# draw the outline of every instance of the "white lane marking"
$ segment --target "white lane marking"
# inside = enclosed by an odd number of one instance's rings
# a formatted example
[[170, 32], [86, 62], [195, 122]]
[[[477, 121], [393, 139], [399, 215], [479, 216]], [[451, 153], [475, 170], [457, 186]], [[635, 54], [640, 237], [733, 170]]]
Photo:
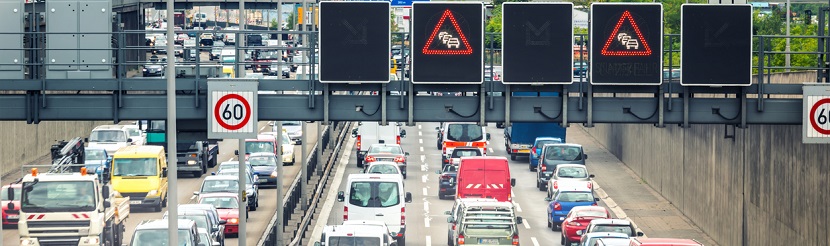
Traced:
[[423, 152], [424, 150], [423, 146], [420, 146], [420, 151]]
[[[426, 203], [425, 201], [424, 206], [424, 210], [427, 214], [429, 211], [429, 203]], [[426, 217], [425, 219], [427, 219]]]
[[197, 197], [197, 195], [193, 195], [190, 199], [191, 200], [195, 200]]
[[528, 221], [526, 220], [524, 220], [522, 221], [524, 226], [526, 229], [530, 229], [530, 226]]
[[427, 188], [423, 188], [423, 195], [426, 196], [427, 196]]
[[422, 177], [422, 182], [425, 183], [426, 183], [428, 179], [428, 175], [426, 174], [425, 173]]
[[422, 132], [420, 130], [418, 133], [419, 136], [422, 136]]
[[420, 125], [417, 125], [419, 130], [422, 129], [422, 125], [418, 124]]
[[512, 189], [511, 190], [511, 196], [512, 198], [516, 198], [516, 197]]
[[419, 139], [419, 144], [423, 144], [423, 139]]
[[427, 228], [428, 228], [430, 227], [429, 220], [428, 218], [424, 218], [424, 224], [425, 222], [424, 226]]
[[424, 155], [420, 155], [421, 162], [425, 162], [426, 156]]
[[429, 236], [424, 237], [426, 238], [425, 243], [426, 241], [426, 246], [431, 246], [431, 237]]
[[519, 204], [515, 202], [514, 201], [514, 205], [515, 205], [518, 212], [522, 212], [522, 210]]
[[489, 151], [490, 153], [494, 153], [494, 149], [493, 148], [489, 148]]
[[260, 132], [264, 130], [265, 128], [265, 126], [261, 127], [259, 130]]
[[231, 157], [231, 159], [230, 157], [228, 161], [232, 161], [233, 159], [233, 157]]
[[531, 240], [534, 246], [540, 246], [539, 242], [537, 241], [536, 237], [531, 237]]

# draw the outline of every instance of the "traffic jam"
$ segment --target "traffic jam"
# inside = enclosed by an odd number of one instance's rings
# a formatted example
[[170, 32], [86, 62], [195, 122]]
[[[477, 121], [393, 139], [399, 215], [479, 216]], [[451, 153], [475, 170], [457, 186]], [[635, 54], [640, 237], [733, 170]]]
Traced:
[[[397, 123], [360, 122], [352, 132], [354, 161], [348, 165], [328, 222], [315, 245], [407, 245], [441, 245], [444, 241], [433, 228], [444, 228], [434, 223], [446, 223], [446, 245], [528, 245], [703, 245], [694, 239], [648, 238], [630, 220], [617, 218], [601, 201], [594, 191], [594, 177], [587, 164], [587, 155], [580, 144], [566, 141], [566, 130], [557, 123], [515, 123], [507, 127], [486, 127], [473, 122], [441, 122], [435, 129], [436, 143], [428, 142], [421, 123], [416, 128]], [[528, 231], [531, 219], [540, 223], [543, 217], [549, 231], [543, 236]], [[535, 204], [523, 204], [523, 211], [515, 196], [541, 196]], [[516, 186], [535, 186], [539, 194], [521, 194]], [[494, 145], [502, 139], [493, 139], [491, 135], [501, 135], [502, 130], [504, 138], [504, 147]], [[535, 206], [545, 213], [530, 214], [527, 206]], [[407, 130], [417, 133], [417, 139], [407, 138]], [[534, 178], [529, 180], [526, 174], [516, 172], [530, 172]], [[425, 213], [421, 212], [420, 203], [424, 204]], [[434, 210], [444, 213], [435, 216]], [[422, 153], [420, 160], [414, 153]], [[437, 150], [439, 154], [429, 154]], [[433, 168], [434, 172], [424, 172]]]

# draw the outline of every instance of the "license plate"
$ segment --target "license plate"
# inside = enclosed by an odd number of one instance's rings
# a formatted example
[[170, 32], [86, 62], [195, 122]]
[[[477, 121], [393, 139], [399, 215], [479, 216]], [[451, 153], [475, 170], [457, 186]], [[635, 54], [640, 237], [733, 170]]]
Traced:
[[521, 149], [520, 148], [519, 153], [530, 153], [530, 150], [528, 149]]
[[135, 200], [137, 201], [130, 201], [130, 204], [140, 204], [143, 202], [139, 200]]
[[479, 244], [499, 244], [499, 239], [479, 239]]
[[7, 218], [10, 219], [19, 219], [19, 215], [8, 215]]

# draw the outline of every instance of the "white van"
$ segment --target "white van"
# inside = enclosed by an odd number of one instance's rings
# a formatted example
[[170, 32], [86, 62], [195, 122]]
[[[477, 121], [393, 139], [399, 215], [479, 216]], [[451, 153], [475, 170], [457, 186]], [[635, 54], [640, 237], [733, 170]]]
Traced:
[[125, 129], [123, 125], [103, 125], [94, 128], [90, 135], [87, 147], [95, 147], [105, 149], [108, 155], [112, 155], [119, 149], [126, 146], [132, 145], [133, 140], [130, 135], [127, 129]]
[[391, 233], [385, 223], [378, 221], [351, 220], [343, 222], [343, 225], [336, 225], [326, 226], [321, 237], [321, 242], [315, 242], [315, 246], [329, 245], [338, 246], [352, 245], [381, 246], [397, 246], [393, 235], [397, 233]]
[[389, 228], [389, 231], [396, 234], [395, 237], [398, 246], [405, 246], [406, 218], [406, 214], [405, 203], [410, 203], [412, 199], [411, 192], [404, 192], [404, 183], [401, 175], [393, 174], [350, 174], [347, 179], [347, 184], [348, 190], [338, 192], [338, 202], [344, 202], [343, 219], [344, 223], [351, 220], [376, 220], [384, 222]]
[[406, 134], [405, 130], [401, 129], [401, 123], [396, 123], [390, 122], [385, 126], [380, 125], [379, 122], [359, 122], [358, 127], [352, 131], [352, 137], [356, 137], [356, 145], [357, 167], [362, 168], [364, 156], [372, 144], [401, 144], [401, 138], [405, 138]]

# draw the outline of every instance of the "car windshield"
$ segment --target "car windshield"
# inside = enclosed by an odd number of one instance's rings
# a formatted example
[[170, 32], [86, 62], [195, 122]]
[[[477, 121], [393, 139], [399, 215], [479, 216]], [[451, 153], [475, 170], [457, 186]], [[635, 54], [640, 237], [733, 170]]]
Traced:
[[141, 136], [141, 131], [137, 128], [126, 128], [127, 131], [130, 137], [139, 136]]
[[270, 153], [274, 153], [275, 148], [272, 142], [262, 141], [249, 141], [245, 143], [246, 153], [266, 152]]
[[452, 154], [451, 158], [469, 157], [472, 156], [481, 156], [480, 151], [477, 149], [455, 149]]
[[458, 166], [454, 165], [448, 165], [445, 167], [444, 168], [443, 172], [457, 172], [458, 170]]
[[558, 177], [563, 178], [587, 178], [588, 176], [586, 169], [581, 167], [561, 167], [563, 168], [559, 168], [559, 170], [557, 174]]
[[105, 150], [101, 149], [92, 149], [86, 148], [84, 151], [85, 160], [88, 161], [101, 161], [106, 160], [106, 154]]
[[550, 146], [545, 155], [545, 159], [549, 160], [572, 161], [582, 160], [582, 150], [580, 147], [572, 146]]
[[12, 200], [15, 201], [19, 201], [21, 196], [21, 190], [18, 186], [18, 188], [13, 188], [14, 194], [12, 195], [14, 195], [13, 199], [9, 199], [8, 192], [9, 187], [4, 187], [0, 193], [0, 200], [4, 201], [8, 201]]
[[92, 132], [89, 139], [89, 142], [127, 142], [127, 137], [124, 131], [118, 130], [98, 130]]
[[574, 215], [574, 217], [607, 217], [607, 216], [606, 212], [597, 210], [580, 210], [582, 211], [577, 211]]
[[622, 233], [627, 235], [631, 235], [632, 233], [632, 229], [630, 226], [626, 225], [597, 225], [590, 231], [593, 232], [615, 232]]
[[557, 196], [556, 200], [560, 202], [593, 202], [594, 200], [593, 195], [589, 192], [562, 192]]
[[367, 173], [388, 174], [398, 174], [398, 172], [397, 167], [396, 167], [392, 165], [373, 165], [368, 168]]
[[116, 158], [113, 163], [113, 176], [156, 176], [158, 173], [157, 169], [158, 163], [156, 158]]
[[273, 156], [253, 156], [248, 159], [248, 162], [253, 166], [277, 166], [277, 161], [275, 157]]
[[505, 224], [465, 224], [464, 234], [466, 235], [480, 237], [508, 237], [513, 235], [513, 229], [511, 225]]
[[24, 182], [22, 187], [28, 187], [22, 190], [21, 201], [21, 210], [24, 212], [69, 212], [94, 211], [95, 207], [95, 194], [96, 196], [95, 186], [92, 181], [42, 181], [37, 183], [31, 182]]
[[401, 154], [403, 153], [400, 147], [398, 146], [371, 146], [369, 150], [368, 149], [368, 154]]
[[[140, 230], [136, 231], [134, 236], [130, 245], [135, 246], [165, 246], [169, 245], [168, 229], [147, 229], [145, 230]], [[178, 232], [178, 238], [179, 244], [176, 246], [194, 246], [194, 242], [190, 240], [191, 238], [188, 230], [180, 229]]]
[[236, 198], [232, 197], [206, 197], [200, 200], [200, 204], [209, 204], [214, 206], [215, 208], [220, 209], [235, 209], [239, 208], [238, 203]]
[[228, 162], [220, 164], [220, 165], [218, 168], [217, 172], [220, 172], [226, 170], [238, 170], [239, 168], [239, 163], [234, 161], [235, 162]]
[[[237, 171], [239, 170], [227, 169], [216, 173], [216, 175], [221, 176], [229, 176], [238, 177], [239, 172]], [[246, 184], [253, 184], [252, 180], [250, 175], [245, 175], [246, 179]]]
[[205, 180], [199, 193], [205, 193], [226, 192], [237, 192], [239, 189], [238, 183], [236, 180], [228, 179], [223, 179], [219, 180]]
[[376, 237], [333, 237], [328, 237], [328, 242], [326, 242], [326, 246], [353, 246], [374, 245], [381, 245], [380, 238]]
[[399, 198], [398, 183], [392, 182], [370, 182], [353, 182], [350, 189], [350, 195], [349, 202], [350, 204], [362, 207], [388, 207], [400, 204]]
[[543, 146], [547, 144], [551, 144], [562, 143], [561, 141], [555, 140], [539, 140], [538, 142], [537, 140], [536, 146]]
[[179, 214], [178, 219], [186, 219], [193, 220], [196, 224], [198, 228], [201, 228], [208, 229], [208, 225], [206, 217], [203, 215], [180, 215]]
[[482, 129], [482, 127], [475, 124], [449, 124], [447, 132], [447, 139], [453, 141], [461, 141], [465, 142], [472, 141], [479, 141], [484, 139], [484, 135]]

